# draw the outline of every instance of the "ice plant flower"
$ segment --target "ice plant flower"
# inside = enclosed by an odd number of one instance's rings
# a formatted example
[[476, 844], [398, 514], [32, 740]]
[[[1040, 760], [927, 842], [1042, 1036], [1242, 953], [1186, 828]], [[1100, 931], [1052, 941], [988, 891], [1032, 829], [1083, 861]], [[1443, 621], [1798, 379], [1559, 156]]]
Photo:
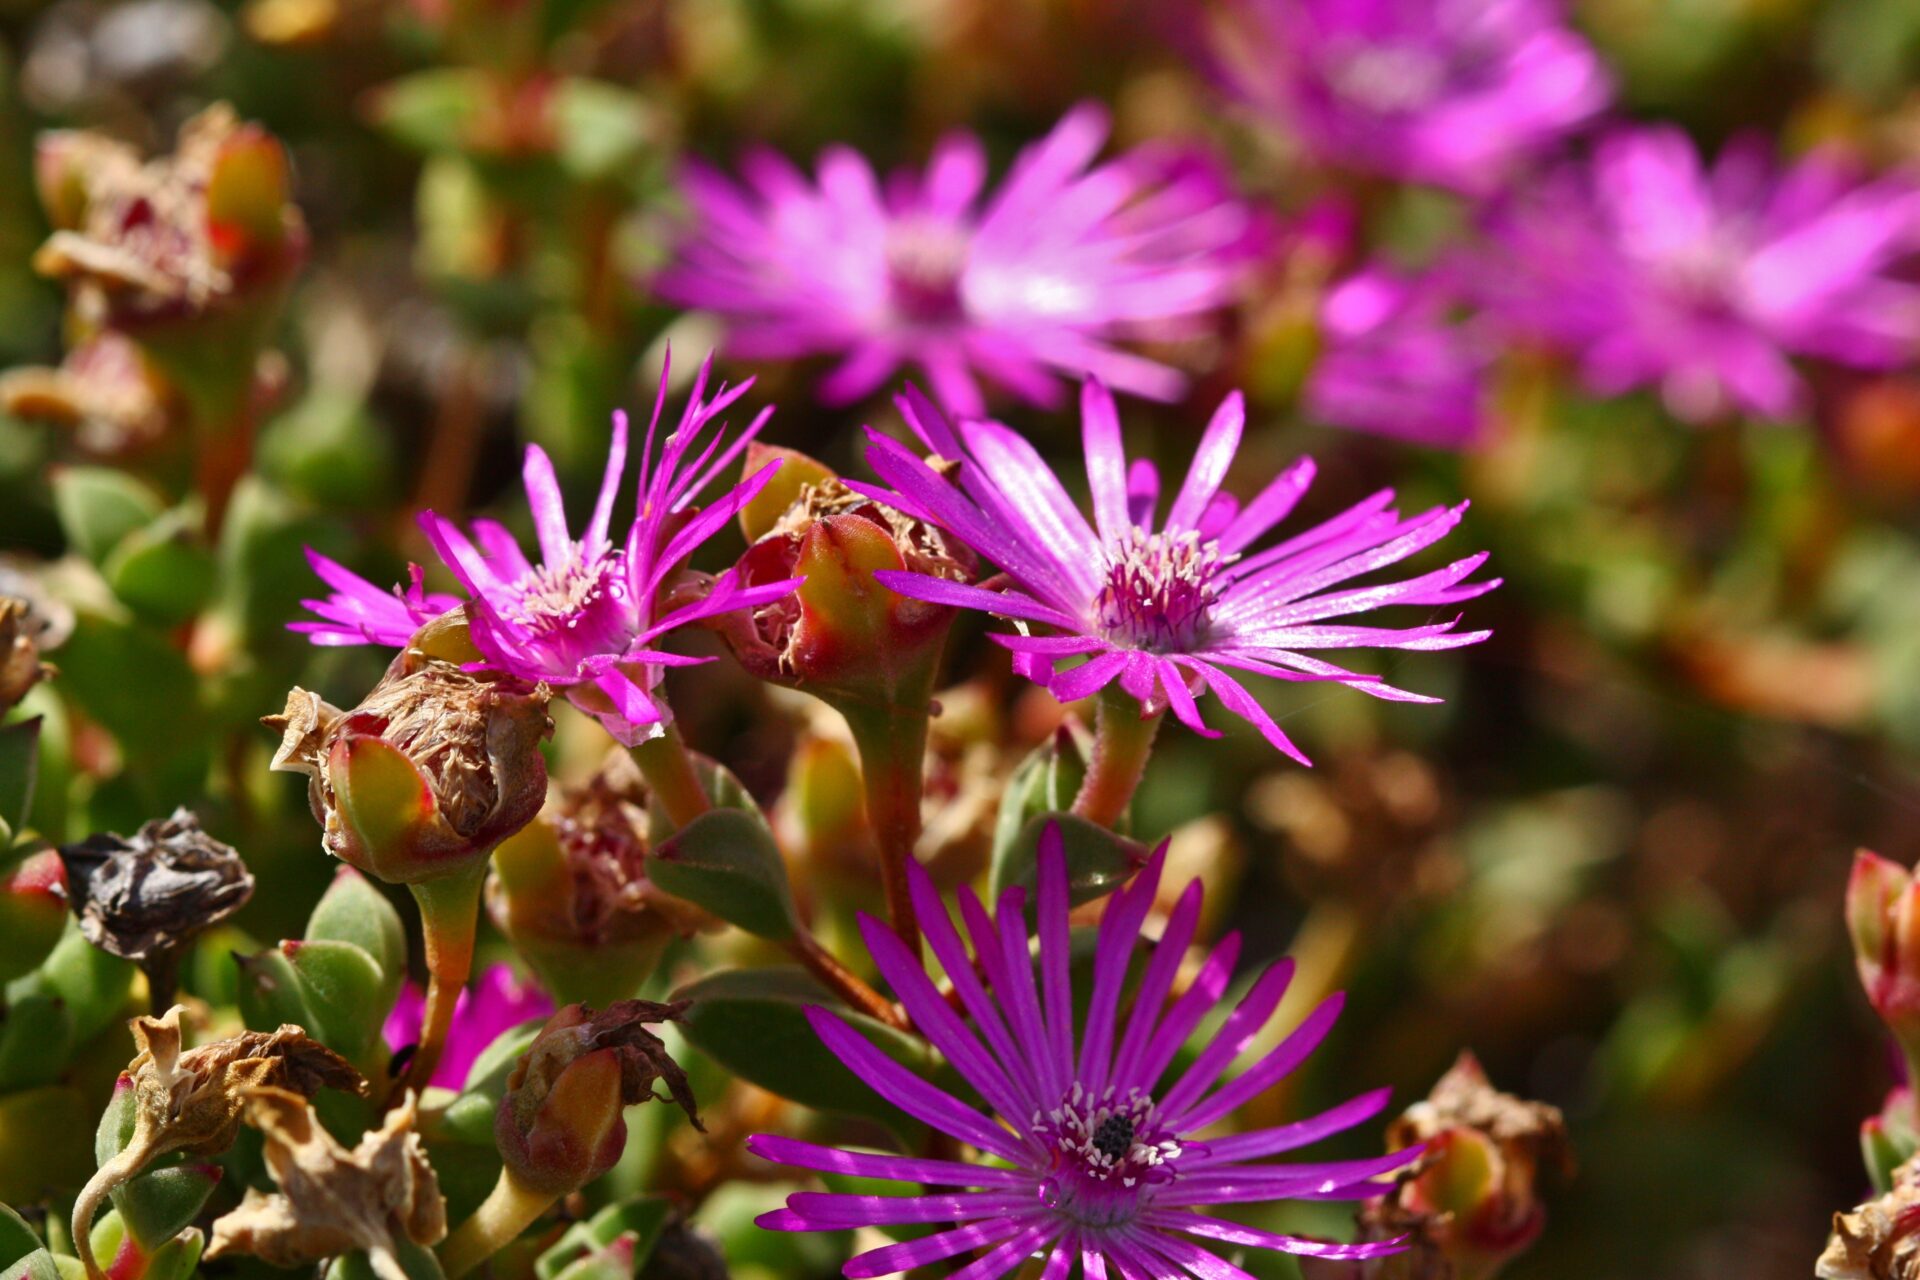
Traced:
[[1595, 50], [1567, 25], [1553, 0], [1231, 0], [1217, 12], [1212, 62], [1229, 91], [1271, 116], [1323, 164], [1484, 194], [1522, 161], [1597, 114], [1608, 102], [1611, 85]]
[[819, 161], [817, 184], [772, 152], [753, 153], [744, 164], [747, 189], [705, 166], [689, 167], [681, 184], [690, 212], [676, 263], [654, 283], [663, 297], [720, 314], [730, 324], [729, 350], [742, 357], [776, 359], [831, 353], [843, 360], [820, 386], [824, 400], [844, 404], [873, 392], [906, 363], [920, 366], [941, 403], [956, 413], [977, 414], [984, 408], [978, 374], [1032, 403], [1053, 404], [1060, 390], [1050, 371], [1095, 376], [1129, 393], [1172, 400], [1186, 384], [1179, 372], [1116, 345], [1142, 332], [1180, 332], [1226, 301], [1257, 238], [1255, 218], [1231, 196], [1219, 169], [1191, 150], [1147, 145], [1095, 166], [1109, 123], [1100, 107], [1082, 104], [1018, 157], [1002, 186], [982, 201], [988, 170], [982, 144], [973, 134], [952, 133], [938, 145], [924, 175], [898, 174], [883, 183], [865, 159], [844, 147], [830, 150]]
[[[425, 1086], [458, 1090], [464, 1086], [473, 1062], [504, 1032], [528, 1020], [550, 1016], [554, 1008], [552, 1001], [535, 983], [519, 979], [507, 964], [489, 965], [470, 987], [463, 989], [457, 1001], [443, 1056]], [[417, 985], [408, 980], [383, 1028], [383, 1036], [390, 1050], [397, 1052], [414, 1046], [420, 1039], [425, 1010], [425, 995]]]
[[1677, 127], [1621, 128], [1600, 141], [1587, 164], [1562, 170], [1494, 214], [1489, 224], [1498, 269], [1479, 273], [1495, 315], [1523, 339], [1541, 335], [1578, 357], [1586, 384], [1603, 395], [1656, 386], [1672, 414], [1699, 423], [1738, 409], [1777, 418], [1801, 409], [1805, 388], [1790, 359], [1797, 355], [1865, 368], [1889, 368], [1910, 361], [1920, 342], [1920, 288], [1893, 272], [1920, 247], [1920, 184], [1892, 177], [1862, 182], [1836, 153], [1814, 153], [1781, 170], [1758, 138], [1738, 139], [1709, 166]]
[[1332, 425], [1441, 448], [1462, 449], [1472, 445], [1484, 427], [1485, 378], [1493, 353], [1471, 325], [1458, 323], [1450, 316], [1456, 293], [1444, 272], [1410, 276], [1373, 266], [1342, 281], [1329, 292], [1321, 307], [1320, 326], [1323, 348], [1303, 392], [1308, 414]]
[[[560, 691], [628, 747], [659, 733], [670, 713], [651, 693], [665, 667], [703, 662], [654, 647], [668, 633], [704, 618], [773, 601], [794, 588], [795, 579], [745, 586], [734, 572], [723, 573], [683, 599], [675, 595], [676, 575], [691, 554], [758, 494], [779, 464], [773, 460], [706, 507], [694, 510], [694, 500], [759, 431], [773, 410], [765, 409], [729, 444], [714, 424], [753, 384], [723, 385], [707, 399], [711, 359], [701, 369], [676, 429], [655, 447], [671, 371], [663, 370], [637, 477], [637, 515], [622, 543], [610, 538], [611, 517], [627, 459], [627, 416], [617, 413], [604, 477], [588, 524], [579, 540], [572, 537], [552, 462], [539, 445], [527, 447], [523, 476], [542, 555], [539, 565], [529, 561], [510, 532], [492, 520], [475, 520], [469, 534], [431, 510], [420, 513], [419, 523], [441, 559], [467, 593], [471, 638], [487, 668]], [[406, 593], [384, 591], [316, 555], [313, 565], [335, 592], [308, 606], [321, 620], [292, 623], [321, 644], [404, 643], [414, 619], [444, 601], [423, 591], [417, 573]]]
[[312, 644], [326, 646], [371, 644], [404, 648], [413, 636], [431, 620], [463, 604], [458, 596], [425, 591], [421, 567], [410, 564], [408, 587], [381, 588], [309, 547], [305, 552], [312, 570], [332, 591], [324, 598], [302, 600], [301, 604], [317, 617], [289, 622], [288, 630], [306, 634]]
[[1301, 1065], [1332, 1027], [1344, 997], [1329, 996], [1281, 1043], [1230, 1082], [1222, 1074], [1263, 1029], [1289, 984], [1294, 964], [1285, 959], [1263, 972], [1186, 1069], [1170, 1071], [1176, 1057], [1224, 995], [1240, 950], [1238, 934], [1225, 937], [1170, 1006], [1167, 1002], [1196, 929], [1203, 891], [1196, 880], [1184, 890], [1140, 979], [1131, 1013], [1120, 1010], [1130, 958], [1160, 881], [1164, 850], [1109, 903], [1098, 932], [1085, 1025], [1075, 1028], [1066, 859], [1056, 826], [1042, 843], [1038, 882], [1038, 983], [1030, 961], [1022, 888], [1007, 889], [993, 918], [966, 888], [959, 903], [975, 954], [971, 959], [929, 877], [916, 863], [908, 868], [927, 939], [954, 987], [958, 1007], [942, 996], [919, 962], [884, 924], [863, 916], [862, 929], [878, 968], [921, 1030], [985, 1104], [984, 1110], [909, 1072], [833, 1013], [811, 1007], [807, 1020], [835, 1055], [888, 1101], [992, 1162], [918, 1158], [836, 1149], [781, 1136], [755, 1135], [748, 1148], [768, 1160], [827, 1173], [924, 1184], [933, 1190], [898, 1196], [800, 1192], [758, 1222], [772, 1230], [819, 1231], [911, 1224], [951, 1224], [922, 1237], [861, 1253], [843, 1268], [848, 1277], [884, 1276], [978, 1250], [978, 1259], [953, 1274], [975, 1280], [1003, 1276], [1033, 1257], [1044, 1257], [1046, 1277], [1064, 1277], [1077, 1257], [1088, 1277], [1221, 1277], [1240, 1274], [1194, 1238], [1233, 1249], [1251, 1245], [1316, 1257], [1371, 1257], [1396, 1251], [1399, 1241], [1344, 1245], [1250, 1228], [1194, 1211], [1209, 1206], [1286, 1199], [1360, 1199], [1385, 1189], [1375, 1179], [1406, 1164], [1417, 1152], [1330, 1163], [1264, 1162], [1370, 1119], [1384, 1107], [1389, 1092], [1380, 1089], [1288, 1125], [1204, 1140], [1196, 1137]]
[[[994, 613], [1022, 624], [1019, 633], [994, 637], [1015, 654], [1021, 670], [1066, 703], [1088, 697], [1116, 682], [1149, 716], [1165, 710], [1203, 736], [1220, 736], [1202, 721], [1195, 694], [1210, 691], [1233, 714], [1252, 722], [1275, 747], [1305, 764], [1305, 757], [1240, 681], [1247, 674], [1290, 680], [1333, 680], [1390, 701], [1436, 701], [1312, 656], [1305, 651], [1349, 648], [1446, 649], [1479, 642], [1488, 631], [1455, 632], [1458, 616], [1397, 630], [1333, 621], [1388, 605], [1449, 606], [1491, 590], [1499, 581], [1466, 581], [1487, 558], [1484, 552], [1395, 583], [1344, 586], [1436, 543], [1458, 523], [1466, 504], [1401, 517], [1386, 489], [1320, 524], [1259, 550], [1254, 545], [1295, 507], [1313, 479], [1313, 463], [1302, 458], [1242, 505], [1221, 488], [1244, 428], [1243, 399], [1235, 392], [1219, 406], [1163, 519], [1156, 520], [1161, 480], [1149, 460], [1125, 458], [1115, 403], [1101, 384], [1088, 382], [1082, 396], [1084, 443], [1095, 518], [1090, 525], [1033, 446], [1001, 424], [981, 420], [949, 425], [924, 397], [903, 397], [900, 408], [923, 445], [957, 469], [944, 476], [903, 444], [871, 430], [867, 461], [891, 489], [872, 489], [873, 496], [942, 527], [1003, 571], [1010, 585], [998, 590], [905, 572], [875, 575], [901, 595]], [[1085, 659], [1063, 671], [1059, 659]]]

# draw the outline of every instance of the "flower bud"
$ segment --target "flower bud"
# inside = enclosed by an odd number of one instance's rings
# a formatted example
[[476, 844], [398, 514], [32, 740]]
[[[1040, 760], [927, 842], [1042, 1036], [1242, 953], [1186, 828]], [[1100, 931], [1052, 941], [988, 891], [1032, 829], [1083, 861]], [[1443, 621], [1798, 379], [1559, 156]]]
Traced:
[[1421, 1155], [1401, 1173], [1393, 1192], [1365, 1203], [1359, 1215], [1364, 1240], [1409, 1239], [1407, 1251], [1360, 1265], [1361, 1274], [1381, 1280], [1434, 1276], [1460, 1280], [1487, 1280], [1532, 1245], [1545, 1225], [1545, 1210], [1537, 1186], [1543, 1165], [1568, 1174], [1572, 1165], [1563, 1118], [1557, 1108], [1493, 1090], [1475, 1057], [1464, 1052], [1426, 1099], [1413, 1105], [1388, 1128], [1388, 1145], [1396, 1151], [1421, 1146]]
[[0, 982], [8, 982], [36, 968], [52, 950], [65, 928], [67, 913], [66, 875], [59, 854], [50, 849], [32, 853], [0, 875]]
[[663, 1080], [673, 1099], [702, 1131], [687, 1077], [644, 1023], [679, 1020], [686, 1003], [662, 1004], [638, 1000], [618, 1001], [597, 1013], [578, 1003], [556, 1012], [512, 1071], [496, 1117], [495, 1136], [507, 1172], [523, 1190], [552, 1198], [569, 1193], [606, 1172], [618, 1161], [626, 1143], [624, 1108], [654, 1098], [653, 1081]]
[[155, 1006], [170, 1005], [173, 980], [179, 957], [192, 937], [238, 911], [252, 896], [254, 881], [237, 851], [202, 832], [196, 815], [181, 807], [170, 818], [149, 821], [130, 839], [107, 832], [61, 849], [75, 914], [88, 941], [107, 953], [135, 962], [148, 974]]
[[599, 1006], [635, 994], [674, 937], [688, 937], [714, 922], [705, 912], [660, 890], [646, 876], [645, 782], [628, 752], [616, 750], [587, 785], [564, 789], [536, 820], [501, 844], [494, 854], [485, 898], [493, 921], [556, 996]]
[[358, 707], [344, 713], [303, 689], [292, 690], [285, 711], [262, 721], [283, 734], [272, 768], [309, 774], [309, 805], [323, 828], [326, 851], [388, 883], [420, 884], [475, 869], [497, 844], [530, 822], [544, 803], [547, 771], [537, 745], [552, 732], [546, 685], [530, 686], [497, 673], [464, 671], [465, 622], [456, 611], [427, 624]]
[[942, 531], [855, 492], [831, 476], [801, 486], [785, 512], [738, 562], [742, 580], [750, 586], [804, 575], [805, 582], [791, 594], [747, 614], [732, 615], [726, 634], [742, 664], [761, 679], [792, 685], [826, 699], [893, 703], [925, 698], [954, 610], [901, 596], [875, 581], [875, 571], [907, 569], [965, 581], [973, 577], [975, 562], [970, 551]]
[[1910, 1064], [1920, 1057], [1920, 889], [1910, 872], [1891, 861], [1867, 850], [1857, 852], [1846, 893], [1846, 916], [1858, 973], [1872, 1007], [1902, 1046]]

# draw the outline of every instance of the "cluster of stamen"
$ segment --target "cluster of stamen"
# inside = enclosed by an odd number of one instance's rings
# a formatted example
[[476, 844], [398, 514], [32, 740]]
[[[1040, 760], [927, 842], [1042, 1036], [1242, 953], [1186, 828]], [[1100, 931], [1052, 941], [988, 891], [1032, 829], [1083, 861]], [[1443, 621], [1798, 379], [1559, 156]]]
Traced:
[[628, 588], [622, 553], [613, 550], [589, 559], [576, 548], [562, 563], [536, 566], [516, 584], [518, 594], [502, 612], [514, 624], [548, 637], [578, 631], [595, 620], [595, 615], [609, 608], [617, 609], [625, 604]]
[[1190, 646], [1204, 634], [1208, 611], [1219, 594], [1218, 571], [1230, 562], [1213, 540], [1202, 541], [1196, 531], [1148, 533], [1136, 527], [1109, 554], [1105, 582], [1094, 603], [1097, 624], [1108, 641], [1151, 651], [1178, 651]]
[[1097, 1097], [1076, 1082], [1059, 1105], [1044, 1113], [1035, 1110], [1029, 1128], [1051, 1151], [1051, 1168], [1042, 1189], [1050, 1206], [1088, 1225], [1107, 1225], [1130, 1218], [1138, 1210], [1144, 1188], [1173, 1181], [1183, 1146], [1160, 1125], [1153, 1099], [1134, 1088], [1121, 1095], [1111, 1086]]
[[890, 301], [897, 315], [911, 323], [932, 324], [957, 320], [964, 314], [960, 286], [970, 246], [966, 235], [957, 228], [933, 222], [908, 220], [894, 224], [889, 230], [885, 248]]

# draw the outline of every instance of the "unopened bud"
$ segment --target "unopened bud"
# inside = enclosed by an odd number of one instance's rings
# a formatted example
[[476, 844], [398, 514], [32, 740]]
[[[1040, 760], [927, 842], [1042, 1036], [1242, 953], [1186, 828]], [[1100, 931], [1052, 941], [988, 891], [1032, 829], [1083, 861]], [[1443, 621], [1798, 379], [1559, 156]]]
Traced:
[[609, 1170], [625, 1148], [624, 1108], [656, 1097], [652, 1083], [659, 1079], [697, 1127], [701, 1127], [688, 1081], [663, 1044], [644, 1024], [678, 1020], [686, 1007], [684, 1001], [668, 1004], [626, 999], [597, 1012], [575, 1003], [556, 1012], [512, 1071], [496, 1117], [495, 1137], [507, 1171], [524, 1190], [553, 1197], [569, 1193]]
[[1858, 973], [1872, 1007], [1901, 1045], [1910, 1063], [1920, 1056], [1920, 889], [1909, 870], [1868, 850], [1857, 852], [1846, 894], [1846, 916]]
[[729, 620], [728, 639], [746, 669], [766, 680], [798, 687], [830, 701], [895, 702], [916, 698], [922, 703], [954, 612], [949, 607], [906, 598], [881, 585], [872, 575], [881, 570], [911, 570], [964, 581], [972, 578], [975, 564], [970, 552], [942, 531], [848, 489], [835, 478], [802, 485], [786, 511], [743, 556], [738, 566], [744, 583], [754, 584], [804, 576], [805, 582], [789, 596]]
[[587, 785], [564, 789], [536, 820], [501, 844], [494, 855], [485, 897], [491, 917], [548, 988], [561, 998], [600, 1006], [635, 994], [673, 938], [689, 937], [714, 921], [704, 912], [660, 890], [646, 877], [647, 815], [642, 803], [646, 786], [630, 754], [616, 750]]
[[51, 849], [32, 853], [0, 875], [0, 982], [10, 981], [36, 968], [50, 953], [64, 931], [67, 915], [66, 876], [59, 854]]
[[326, 851], [388, 883], [416, 884], [474, 870], [500, 842], [532, 820], [545, 801], [547, 771], [537, 744], [551, 733], [546, 686], [530, 686], [494, 672], [463, 670], [464, 621], [457, 612], [427, 624], [357, 708], [343, 712], [303, 689], [292, 690], [285, 711], [262, 721], [283, 735], [272, 767], [308, 774], [310, 808], [323, 827]]

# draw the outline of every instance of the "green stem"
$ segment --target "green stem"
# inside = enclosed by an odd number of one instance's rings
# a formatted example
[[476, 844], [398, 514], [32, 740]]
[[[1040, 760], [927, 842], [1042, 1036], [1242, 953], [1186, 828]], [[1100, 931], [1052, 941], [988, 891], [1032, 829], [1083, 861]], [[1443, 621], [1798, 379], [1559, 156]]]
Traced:
[[1072, 809], [1075, 814], [1113, 830], [1124, 819], [1150, 756], [1161, 713], [1143, 714], [1139, 702], [1112, 685], [1100, 695], [1096, 716], [1095, 742], [1088, 770]]
[[420, 1042], [407, 1067], [406, 1076], [394, 1096], [403, 1096], [405, 1088], [424, 1090], [442, 1055], [457, 1001], [471, 971], [481, 894], [488, 867], [484, 858], [473, 868], [447, 877], [409, 885], [422, 916], [426, 966], [429, 978]]
[[712, 803], [702, 783], [693, 757], [674, 723], [668, 722], [660, 734], [633, 746], [631, 753], [647, 782], [652, 801], [675, 828], [682, 827], [712, 808]]
[[917, 955], [922, 937], [908, 886], [907, 867], [913, 860], [922, 829], [922, 789], [929, 720], [925, 699], [915, 703], [887, 705], [844, 712], [860, 757], [868, 822], [878, 850], [882, 885], [892, 927]]
[[511, 1242], [553, 1204], [558, 1197], [534, 1191], [523, 1186], [508, 1169], [503, 1169], [493, 1191], [471, 1217], [448, 1238], [439, 1251], [441, 1266], [449, 1280], [454, 1280], [472, 1270]]

